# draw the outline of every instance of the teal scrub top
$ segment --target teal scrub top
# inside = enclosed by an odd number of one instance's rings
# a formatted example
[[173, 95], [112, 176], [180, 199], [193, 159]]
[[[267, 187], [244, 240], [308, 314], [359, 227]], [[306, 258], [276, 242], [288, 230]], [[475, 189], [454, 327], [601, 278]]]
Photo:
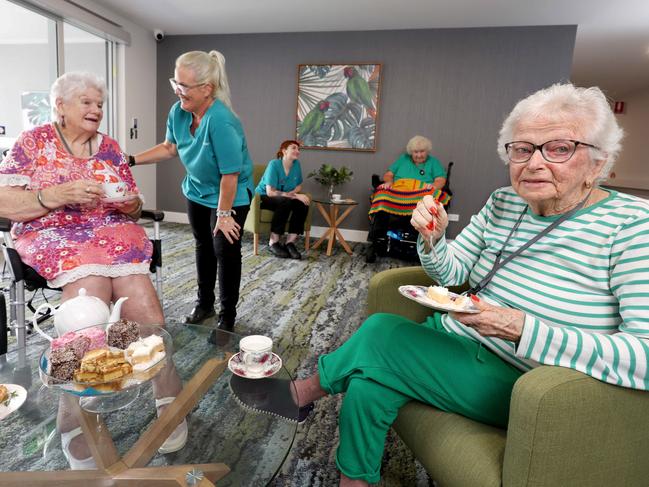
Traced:
[[437, 177], [442, 177], [446, 178], [446, 173], [438, 159], [429, 155], [424, 163], [418, 165], [413, 162], [409, 154], [404, 153], [387, 169], [394, 174], [394, 181], [401, 179], [416, 179], [425, 183], [433, 183]]
[[303, 182], [301, 167], [299, 160], [294, 161], [289, 171], [288, 175], [284, 172], [283, 164], [281, 159], [274, 159], [269, 162], [263, 175], [255, 191], [261, 195], [267, 195], [266, 186], [268, 185], [277, 190], [284, 192], [290, 192]]
[[236, 115], [218, 99], [213, 104], [209, 107], [194, 134], [191, 134], [192, 114], [182, 109], [179, 102], [174, 104], [169, 113], [167, 123], [166, 140], [176, 146], [181, 161], [185, 167], [186, 173], [182, 183], [182, 190], [185, 197], [191, 201], [212, 208], [218, 208], [221, 175], [239, 173], [236, 193], [233, 207], [250, 205], [250, 196], [254, 189], [253, 176], [253, 163], [250, 157], [242, 124]]

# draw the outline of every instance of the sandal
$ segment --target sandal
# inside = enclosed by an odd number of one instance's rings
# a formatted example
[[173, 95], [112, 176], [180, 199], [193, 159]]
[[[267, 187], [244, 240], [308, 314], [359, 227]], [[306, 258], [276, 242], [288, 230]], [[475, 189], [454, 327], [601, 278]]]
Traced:
[[69, 447], [72, 440], [78, 436], [83, 434], [81, 427], [80, 426], [68, 432], [61, 432], [61, 438], [62, 450], [65, 457], [70, 465], [71, 470], [92, 470], [97, 469], [97, 465], [92, 455], [84, 459], [77, 459], [71, 455]]
[[260, 379], [247, 379], [234, 375], [230, 378], [230, 389], [238, 403], [245, 408], [260, 413], [272, 415], [291, 422], [304, 423], [314, 408], [313, 402], [296, 409], [296, 405], [291, 394], [291, 382], [287, 380], [266, 378]]
[[[158, 450], [159, 453], [164, 454], [175, 452], [183, 448], [187, 442], [188, 434], [188, 427], [186, 419], [185, 417], [183, 420], [175, 429], [160, 447]], [[167, 405], [174, 401], [176, 397], [166, 397], [164, 398], [156, 399], [155, 402], [158, 417], [160, 416], [159, 407]]]

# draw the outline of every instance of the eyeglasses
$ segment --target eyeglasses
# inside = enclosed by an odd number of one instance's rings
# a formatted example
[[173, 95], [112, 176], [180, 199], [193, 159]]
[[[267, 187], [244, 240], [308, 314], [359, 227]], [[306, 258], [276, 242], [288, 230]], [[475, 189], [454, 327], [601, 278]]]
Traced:
[[530, 142], [522, 141], [515, 141], [505, 144], [505, 148], [510, 162], [515, 164], [528, 162], [531, 158], [536, 150], [539, 150], [546, 161], [553, 163], [563, 163], [568, 161], [574, 154], [579, 145], [599, 150], [599, 148], [593, 145], [579, 141], [568, 139], [558, 139], [545, 142], [540, 145], [536, 145]]
[[201, 83], [193, 85], [187, 85], [180, 83], [177, 82], [174, 78], [170, 78], [169, 81], [172, 88], [173, 92], [179, 91], [181, 94], [186, 95], [189, 90], [206, 84], [208, 83]]

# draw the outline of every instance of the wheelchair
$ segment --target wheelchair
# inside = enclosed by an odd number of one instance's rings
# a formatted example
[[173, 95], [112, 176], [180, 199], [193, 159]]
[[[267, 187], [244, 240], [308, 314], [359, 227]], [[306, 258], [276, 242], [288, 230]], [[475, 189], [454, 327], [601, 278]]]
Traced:
[[[26, 344], [27, 333], [32, 332], [32, 324], [26, 322], [26, 307], [34, 314], [35, 309], [32, 305], [32, 301], [36, 292], [41, 289], [61, 290], [51, 288], [47, 285], [47, 281], [28, 265], [24, 264], [14, 246], [14, 242], [10, 232], [12, 223], [9, 219], [0, 218], [0, 230], [4, 240], [2, 247], [6, 268], [9, 274], [9, 285], [0, 292], [0, 355], [7, 353], [9, 332], [15, 333], [18, 348], [24, 348]], [[149, 271], [154, 274], [155, 286], [162, 306], [163, 294], [162, 285], [163, 281], [162, 270], [160, 227], [160, 222], [164, 220], [164, 212], [155, 210], [142, 210], [141, 219], [153, 222], [153, 234], [151, 240], [154, 247]], [[39, 324], [50, 317], [49, 313], [36, 317]], [[25, 300], [25, 291], [33, 292], [32, 297], [27, 303]], [[5, 296], [5, 290], [9, 297], [8, 304]], [[9, 310], [7, 314], [7, 303]]]
[[[418, 232], [410, 225], [411, 216], [401, 216], [378, 212], [372, 217], [368, 239], [371, 243], [371, 247], [366, 256], [366, 262], [370, 263], [374, 262], [377, 256], [388, 256], [411, 262], [418, 262], [417, 242]], [[450, 185], [451, 170], [455, 162], [449, 161], [446, 171], [447, 175], [445, 186], [441, 189], [450, 196], [453, 194]], [[372, 194], [382, 182], [378, 174], [373, 174], [372, 179]], [[448, 211], [450, 207], [451, 200], [444, 207]]]

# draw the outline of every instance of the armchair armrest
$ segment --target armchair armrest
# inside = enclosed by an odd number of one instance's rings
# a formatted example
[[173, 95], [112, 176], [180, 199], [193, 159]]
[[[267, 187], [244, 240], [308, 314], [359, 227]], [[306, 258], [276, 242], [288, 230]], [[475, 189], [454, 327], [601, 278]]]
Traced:
[[255, 192], [250, 204], [250, 208], [244, 225], [244, 230], [253, 233], [260, 233], [260, 217], [261, 211], [260, 204], [261, 202], [259, 194]]
[[159, 222], [164, 220], [165, 215], [163, 211], [155, 210], [151, 210], [143, 209], [140, 218], [144, 219], [153, 220], [151, 221]]
[[503, 486], [571, 485], [576, 486], [603, 485], [645, 485], [649, 476], [649, 464], [645, 457], [649, 442], [646, 426], [649, 415], [649, 393], [615, 386], [601, 382], [581, 373], [567, 368], [542, 366], [525, 374], [517, 381], [513, 390], [503, 468]]
[[400, 315], [421, 323], [431, 314], [432, 310], [402, 296], [398, 291], [398, 287], [402, 285], [432, 285], [432, 280], [421, 267], [405, 267], [391, 269], [377, 273], [370, 280], [368, 292], [367, 310], [368, 315], [380, 312], [388, 312]]

